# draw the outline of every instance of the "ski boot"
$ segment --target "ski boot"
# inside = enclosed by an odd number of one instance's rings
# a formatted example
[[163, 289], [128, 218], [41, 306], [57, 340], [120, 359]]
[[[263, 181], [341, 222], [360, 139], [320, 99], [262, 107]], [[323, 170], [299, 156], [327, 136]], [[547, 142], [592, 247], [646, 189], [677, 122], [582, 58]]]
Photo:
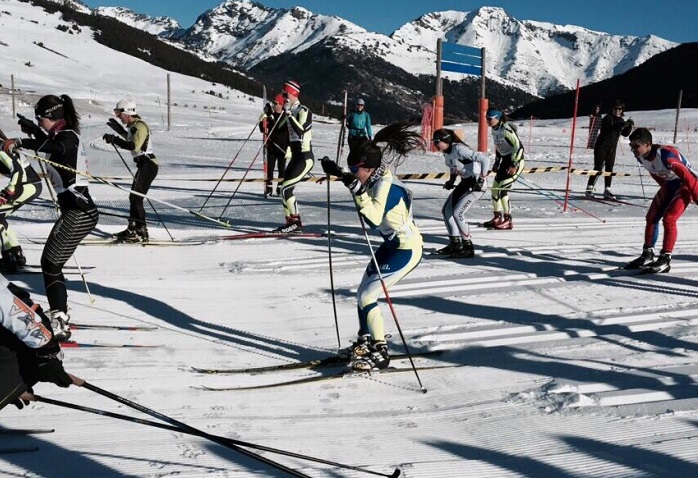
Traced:
[[144, 243], [148, 243], [149, 239], [149, 232], [148, 234], [147, 226], [140, 226], [140, 227], [136, 229], [136, 234], [138, 238], [138, 242]]
[[14, 257], [17, 267], [22, 267], [26, 266], [27, 260], [23, 253], [21, 246], [14, 246], [9, 249], [10, 254]]
[[463, 242], [461, 238], [456, 236], [448, 237], [450, 241], [448, 245], [443, 248], [439, 249], [434, 253], [437, 255], [451, 255], [463, 248]]
[[495, 225], [493, 228], [497, 230], [509, 230], [513, 229], [513, 223], [512, 218], [510, 214], [504, 214], [502, 221]]
[[390, 358], [387, 345], [385, 341], [375, 341], [370, 345], [368, 354], [364, 356], [353, 359], [351, 365], [352, 370], [357, 371], [369, 371], [386, 369], [390, 363]]
[[650, 247], [644, 247], [641, 255], [637, 258], [631, 261], [623, 267], [626, 270], [640, 269], [644, 266], [648, 265], [654, 261], [654, 250]]
[[503, 217], [502, 213], [498, 212], [495, 212], [493, 218], [489, 221], [483, 223], [482, 226], [488, 228], [495, 228], [496, 226], [497, 225], [503, 221]]
[[656, 260], [648, 264], [643, 265], [640, 268], [643, 273], [666, 273], [670, 272], [671, 266], [671, 253], [661, 252]]
[[461, 240], [460, 247], [454, 251], [451, 255], [452, 258], [471, 258], [475, 256], [474, 248], [473, 244], [471, 240]]
[[358, 336], [357, 340], [352, 343], [352, 345], [346, 348], [339, 350], [337, 355], [340, 359], [348, 361], [369, 354], [369, 346], [371, 341], [371, 337], [367, 334], [363, 334]]
[[15, 257], [11, 252], [11, 249], [1, 251], [2, 256], [0, 260], [0, 270], [4, 273], [13, 273], [17, 272], [18, 268], [18, 264]]
[[291, 215], [286, 217], [286, 222], [284, 225], [277, 228], [272, 231], [273, 233], [282, 234], [287, 234], [298, 233], [302, 232], [302, 224], [300, 215]]

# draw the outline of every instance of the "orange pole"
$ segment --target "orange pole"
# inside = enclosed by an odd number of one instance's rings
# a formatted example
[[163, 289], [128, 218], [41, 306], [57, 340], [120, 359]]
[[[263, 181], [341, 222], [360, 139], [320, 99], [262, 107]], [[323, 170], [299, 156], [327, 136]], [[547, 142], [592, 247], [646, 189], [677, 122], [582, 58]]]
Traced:
[[[437, 130], [443, 127], [444, 102], [444, 98], [441, 94], [435, 97], [434, 105], [433, 118], [432, 126], [433, 126], [432, 132]], [[433, 145], [432, 146], [432, 151], [436, 151]]]
[[489, 106], [488, 99], [482, 97], [479, 101], [479, 110], [478, 133], [478, 151], [483, 152], [488, 152], [488, 126], [486, 120], [486, 113]]

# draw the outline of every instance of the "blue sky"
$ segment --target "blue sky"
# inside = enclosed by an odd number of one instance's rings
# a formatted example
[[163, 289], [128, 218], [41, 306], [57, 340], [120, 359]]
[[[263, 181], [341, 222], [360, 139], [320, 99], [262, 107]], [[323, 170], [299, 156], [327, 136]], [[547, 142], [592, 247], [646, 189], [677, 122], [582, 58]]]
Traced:
[[[512, 0], [481, 2], [462, 0], [261, 0], [257, 2], [271, 8], [288, 8], [298, 5], [316, 13], [339, 16], [355, 23], [370, 31], [389, 34], [402, 25], [428, 12], [447, 10], [472, 11], [484, 5], [502, 7], [513, 17], [520, 20], [531, 20], [562, 24], [578, 25], [589, 29], [613, 34], [641, 36], [651, 34], [673, 41], [683, 43], [698, 41], [698, 2], [682, 0], [676, 1], [636, 0], [632, 1], [596, 0], [571, 1], [567, 0]], [[168, 16], [174, 18], [184, 27], [192, 26], [198, 15], [223, 2], [223, 0], [83, 0], [89, 7], [104, 6], [123, 6], [137, 12], [155, 16]]]

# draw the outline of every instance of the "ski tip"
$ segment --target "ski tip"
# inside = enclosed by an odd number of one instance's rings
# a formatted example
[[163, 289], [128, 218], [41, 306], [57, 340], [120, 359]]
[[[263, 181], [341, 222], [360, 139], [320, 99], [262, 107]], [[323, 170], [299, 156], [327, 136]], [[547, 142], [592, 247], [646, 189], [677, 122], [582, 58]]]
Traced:
[[390, 475], [390, 478], [396, 478], [400, 476], [402, 471], [396, 468], [394, 472]]

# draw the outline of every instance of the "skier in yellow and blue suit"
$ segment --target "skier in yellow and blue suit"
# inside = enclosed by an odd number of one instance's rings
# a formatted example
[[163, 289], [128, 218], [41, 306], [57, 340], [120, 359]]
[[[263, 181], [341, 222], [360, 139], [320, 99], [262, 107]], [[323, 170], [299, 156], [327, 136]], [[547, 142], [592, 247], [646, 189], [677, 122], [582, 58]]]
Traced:
[[[423, 251], [423, 240], [420, 232], [413, 220], [412, 209], [412, 194], [390, 171], [382, 161], [384, 149], [403, 155], [422, 144], [421, 136], [409, 130], [409, 125], [396, 123], [387, 126], [377, 133], [373, 140], [366, 139], [351, 151], [348, 158], [349, 172], [345, 171], [327, 157], [322, 160], [323, 172], [339, 177], [351, 191], [358, 211], [372, 229], [378, 230], [384, 241], [376, 251], [375, 256], [380, 272], [373, 261], [366, 268], [357, 292], [357, 299], [359, 323], [359, 338], [350, 348], [353, 370], [383, 369], [389, 365], [390, 359], [386, 342], [383, 316], [377, 302], [382, 291], [381, 277], [388, 289], [417, 267], [421, 260]], [[378, 147], [379, 143], [386, 143], [385, 149]]]

